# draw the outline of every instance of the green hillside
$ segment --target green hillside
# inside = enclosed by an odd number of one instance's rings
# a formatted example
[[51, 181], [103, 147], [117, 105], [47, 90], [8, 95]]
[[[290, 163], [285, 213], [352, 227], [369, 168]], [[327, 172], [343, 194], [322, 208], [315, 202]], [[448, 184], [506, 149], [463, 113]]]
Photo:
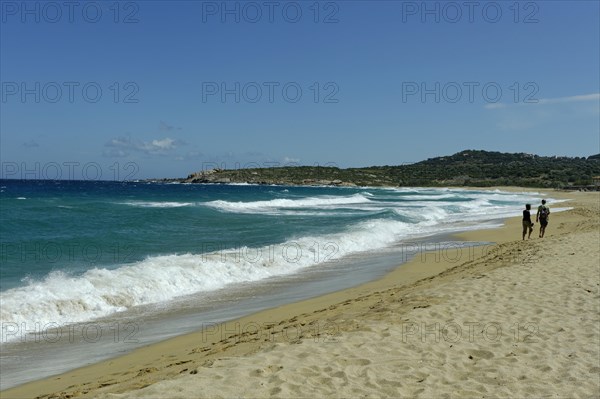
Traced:
[[312, 167], [308, 166], [263, 168], [231, 170], [210, 170], [193, 173], [184, 179], [176, 179], [179, 181], [201, 183], [222, 183], [243, 182], [261, 184], [275, 184], [298, 185], [303, 184], [351, 186], [493, 186], [503, 186], [544, 187], [557, 188], [593, 185], [593, 176], [600, 176], [600, 154], [586, 158], [558, 157], [546, 157], [521, 153], [516, 154], [471, 150], [466, 150], [450, 156], [432, 158], [417, 163], [392, 166], [378, 166], [359, 168]]

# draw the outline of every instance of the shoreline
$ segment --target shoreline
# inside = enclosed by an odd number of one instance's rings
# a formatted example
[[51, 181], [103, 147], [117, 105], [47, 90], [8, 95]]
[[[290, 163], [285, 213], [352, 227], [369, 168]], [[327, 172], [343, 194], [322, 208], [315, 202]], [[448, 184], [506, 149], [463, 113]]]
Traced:
[[[330, 264], [317, 270], [305, 271], [252, 283], [252, 290], [238, 286], [210, 293], [213, 298], [199, 302], [192, 303], [190, 299], [179, 300], [179, 305], [169, 304], [160, 311], [147, 314], [148, 319], [125, 313], [61, 327], [36, 335], [21, 336], [21, 342], [7, 343], [2, 345], [18, 344], [4, 349], [2, 355], [2, 390], [6, 390], [77, 369], [86, 365], [109, 360], [143, 347], [197, 331], [205, 326], [211, 327], [224, 321], [233, 321], [266, 310], [340, 291], [379, 279], [404, 263], [414, 249], [414, 244], [407, 244], [388, 248], [382, 254], [374, 253], [347, 258], [344, 262]], [[422, 246], [432, 248], [442, 245], [465, 245], [465, 251], [470, 247], [482, 244], [450, 240], [451, 233], [442, 233], [414, 239]], [[35, 358], [40, 351], [44, 354], [32, 362], [22, 363], [15, 368], [6, 360], [14, 357]], [[36, 379], [20, 377], [33, 374], [32, 367], [38, 375]], [[35, 344], [44, 341], [49, 342], [49, 346]], [[77, 354], [85, 352], [85, 357]]]
[[[107, 392], [125, 392], [143, 387], [158, 381], [168, 380], [187, 372], [197, 374], [196, 368], [224, 357], [252, 355], [275, 345], [286, 344], [316, 336], [335, 343], [338, 335], [353, 330], [347, 319], [339, 317], [339, 307], [348, 307], [353, 314], [358, 314], [373, 305], [373, 297], [387, 290], [395, 290], [404, 295], [418, 290], [441, 279], [464, 272], [461, 268], [491, 254], [483, 252], [483, 246], [481, 251], [461, 251], [460, 255], [446, 256], [439, 250], [434, 253], [417, 249], [415, 258], [393, 270], [382, 278], [356, 287], [270, 309], [217, 325], [213, 328], [183, 335], [137, 349], [122, 356], [80, 368], [52, 377], [27, 383], [1, 392], [3, 397], [47, 397], [55, 393], [60, 397], [81, 396], [93, 396]], [[515, 236], [520, 238], [520, 217], [507, 219], [503, 226], [497, 229], [467, 231], [453, 235], [463, 240], [482, 242], [497, 242], [496, 249], [507, 243], [515, 244]], [[584, 222], [585, 218], [573, 210], [553, 215], [548, 233], [549, 237], [561, 234], [558, 230], [571, 219], [580, 218]], [[534, 189], [562, 199], [575, 196], [575, 204], [583, 199], [594, 201], [598, 195], [593, 193], [558, 192], [554, 190]], [[505, 187], [494, 187], [488, 189], [510, 191]], [[532, 189], [515, 187], [514, 190], [527, 191]], [[294, 327], [296, 334], [286, 333]], [[502, 255], [501, 250], [493, 256]]]

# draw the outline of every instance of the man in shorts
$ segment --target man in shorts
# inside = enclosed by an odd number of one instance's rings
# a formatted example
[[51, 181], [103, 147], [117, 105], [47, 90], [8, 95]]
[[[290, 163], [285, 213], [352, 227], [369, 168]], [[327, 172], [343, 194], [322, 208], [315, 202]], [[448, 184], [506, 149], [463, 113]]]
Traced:
[[542, 203], [538, 208], [536, 216], [536, 222], [539, 221], [540, 225], [540, 232], [539, 237], [542, 238], [544, 237], [546, 226], [547, 228], [550, 212], [549, 208], [546, 205], [546, 201], [542, 199]]
[[524, 240], [528, 229], [529, 235], [528, 233], [528, 238], [529, 240], [533, 230], [533, 224], [531, 220], [530, 209], [531, 211], [531, 204], [526, 204], [526, 208], [523, 212], [522, 227], [523, 225], [522, 238]]

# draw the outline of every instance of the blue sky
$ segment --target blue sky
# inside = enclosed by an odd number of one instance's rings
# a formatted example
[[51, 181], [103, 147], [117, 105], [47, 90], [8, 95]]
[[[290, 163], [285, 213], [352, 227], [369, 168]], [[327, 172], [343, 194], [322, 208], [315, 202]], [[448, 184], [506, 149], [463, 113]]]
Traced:
[[358, 1], [236, 2], [169, 1], [73, 2], [1, 1], [0, 69], [1, 91], [0, 139], [1, 177], [96, 178], [110, 179], [184, 176], [191, 172], [216, 166], [232, 168], [289, 164], [355, 166], [402, 164], [470, 149], [550, 155], [587, 156], [600, 152], [600, 3], [596, 1], [471, 2]]

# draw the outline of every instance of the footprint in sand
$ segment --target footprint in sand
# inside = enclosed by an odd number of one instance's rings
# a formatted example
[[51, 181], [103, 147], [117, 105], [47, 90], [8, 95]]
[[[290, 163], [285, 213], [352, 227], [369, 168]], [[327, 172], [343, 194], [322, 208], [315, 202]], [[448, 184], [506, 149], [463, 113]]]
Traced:
[[494, 357], [494, 355], [492, 352], [483, 350], [468, 350], [467, 353], [469, 353], [473, 358], [477, 358], [490, 359]]
[[148, 368], [140, 369], [137, 375], [138, 377], [147, 374], [160, 371], [155, 367], [150, 367]]

